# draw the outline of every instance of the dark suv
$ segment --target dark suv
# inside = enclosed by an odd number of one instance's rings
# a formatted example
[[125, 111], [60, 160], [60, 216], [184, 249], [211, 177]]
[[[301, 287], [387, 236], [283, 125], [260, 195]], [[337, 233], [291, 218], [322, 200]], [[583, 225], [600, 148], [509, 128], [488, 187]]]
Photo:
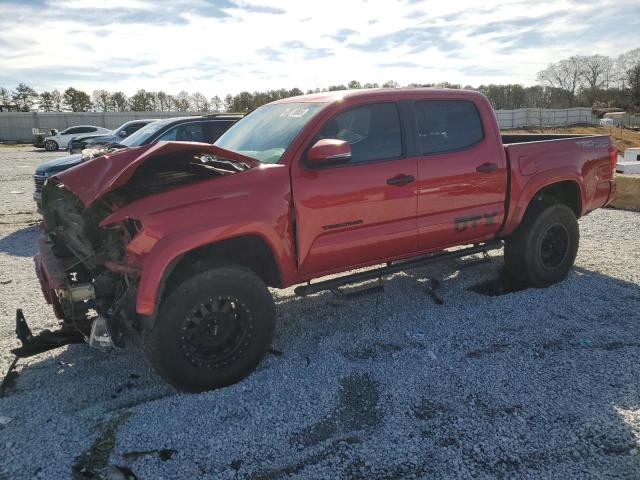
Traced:
[[111, 150], [145, 145], [160, 141], [184, 141], [212, 143], [235, 122], [241, 118], [244, 114], [214, 114], [202, 116], [178, 117], [159, 120], [150, 123], [119, 142], [101, 146], [96, 150], [92, 156], [85, 156], [78, 154], [46, 161], [37, 167], [34, 176], [35, 186], [34, 199], [40, 210], [41, 190], [47, 178], [61, 172], [101, 154]]

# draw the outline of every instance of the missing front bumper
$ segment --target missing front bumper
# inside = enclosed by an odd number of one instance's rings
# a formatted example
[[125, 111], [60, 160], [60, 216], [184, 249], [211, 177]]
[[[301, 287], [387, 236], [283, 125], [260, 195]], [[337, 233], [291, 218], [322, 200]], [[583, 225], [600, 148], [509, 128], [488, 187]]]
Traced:
[[16, 333], [17, 337], [21, 342], [22, 346], [10, 351], [19, 358], [24, 358], [65, 346], [71, 344], [78, 344], [86, 342], [85, 337], [82, 333], [76, 330], [67, 329], [63, 328], [55, 331], [44, 330], [34, 337], [28, 325], [21, 309], [16, 309]]

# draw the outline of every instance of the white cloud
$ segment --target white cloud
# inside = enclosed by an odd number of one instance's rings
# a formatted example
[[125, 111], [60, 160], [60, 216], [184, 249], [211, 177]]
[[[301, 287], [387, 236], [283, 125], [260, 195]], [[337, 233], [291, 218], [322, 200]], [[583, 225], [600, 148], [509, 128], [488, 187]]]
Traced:
[[381, 83], [392, 78], [401, 84], [447, 81], [464, 84], [497, 83], [533, 83], [536, 73], [550, 62], [575, 54], [600, 53], [615, 56], [640, 45], [640, 8], [635, 1], [604, 0], [592, 3], [566, 0], [531, 2], [511, 1], [484, 1], [430, 2], [375, 0], [327, 0], [320, 4], [289, 0], [183, 0], [160, 2], [145, 0], [104, 2], [71, 0], [26, 2], [18, 0], [0, 3], [0, 18], [8, 19], [0, 33], [0, 85], [11, 87], [23, 80], [39, 89], [75, 87], [90, 90], [104, 88], [132, 93], [139, 88], [176, 92], [183, 90], [222, 95], [239, 91], [299, 86], [302, 90], [355, 80]]

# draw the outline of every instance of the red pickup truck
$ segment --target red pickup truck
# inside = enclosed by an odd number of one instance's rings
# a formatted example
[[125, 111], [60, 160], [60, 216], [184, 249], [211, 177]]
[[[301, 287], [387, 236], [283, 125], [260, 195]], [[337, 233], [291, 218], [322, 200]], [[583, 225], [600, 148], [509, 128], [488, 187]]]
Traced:
[[[17, 322], [23, 346], [15, 351], [19, 357], [87, 338], [90, 344], [143, 348], [157, 372], [176, 388], [196, 392], [235, 383], [253, 370], [269, 348], [275, 323], [275, 306], [267, 287], [284, 288], [297, 284], [296, 293], [306, 295], [436, 261], [503, 247], [507, 271], [532, 286], [543, 287], [565, 279], [575, 260], [579, 237], [577, 218], [612, 201], [615, 186], [612, 174], [617, 156], [609, 136], [547, 135], [501, 135], [493, 111], [485, 97], [473, 91], [420, 88], [331, 92], [285, 99], [260, 107], [230, 128], [214, 145], [182, 142], [164, 142], [109, 154], [49, 178], [43, 191], [44, 226], [35, 262], [44, 295], [62, 322], [62, 330], [33, 337], [21, 315]], [[320, 277], [374, 265], [372, 269], [311, 282]]]

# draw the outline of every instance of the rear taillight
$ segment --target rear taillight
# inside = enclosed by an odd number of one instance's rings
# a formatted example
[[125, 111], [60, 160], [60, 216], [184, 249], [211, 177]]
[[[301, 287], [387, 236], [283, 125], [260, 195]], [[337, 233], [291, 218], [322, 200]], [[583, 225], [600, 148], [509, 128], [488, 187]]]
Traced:
[[609, 148], [609, 153], [611, 164], [612, 171], [615, 172], [617, 163], [617, 149], [614, 145], [610, 145]]

